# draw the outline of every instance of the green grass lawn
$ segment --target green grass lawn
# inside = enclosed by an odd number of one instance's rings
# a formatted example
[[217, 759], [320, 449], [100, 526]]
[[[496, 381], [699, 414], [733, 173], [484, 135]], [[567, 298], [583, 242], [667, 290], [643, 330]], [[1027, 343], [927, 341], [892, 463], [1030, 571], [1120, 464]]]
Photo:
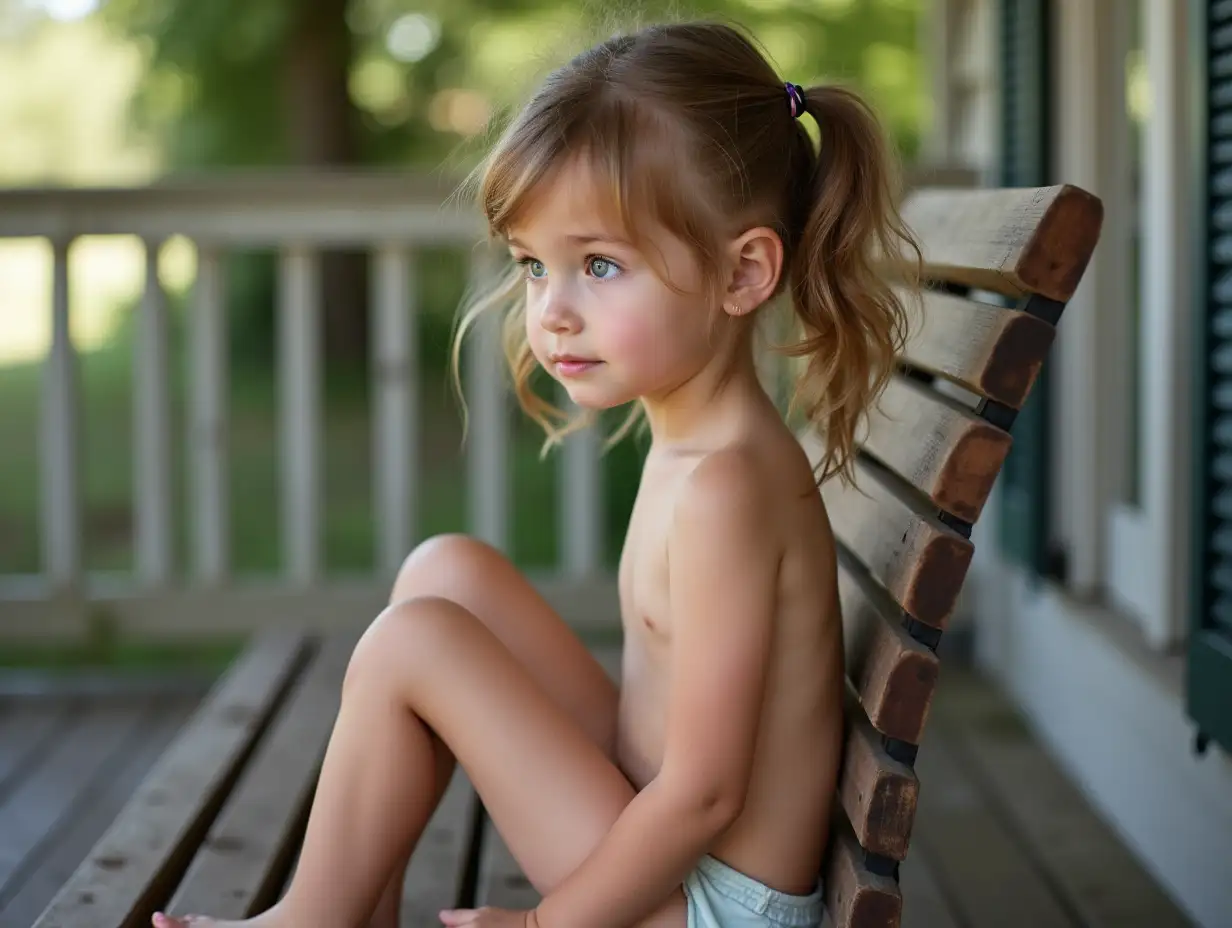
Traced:
[[[133, 563], [132, 355], [126, 338], [80, 357], [84, 561], [88, 571], [129, 571]], [[278, 473], [274, 365], [237, 364], [231, 372], [229, 445], [232, 568], [238, 574], [272, 573], [279, 569]], [[372, 567], [374, 554], [368, 390], [364, 378], [329, 371], [324, 404], [325, 483], [324, 550], [327, 571], [351, 573]], [[38, 427], [41, 366], [26, 364], [0, 367], [0, 574], [38, 572]], [[429, 340], [423, 365], [418, 537], [467, 529], [465, 479], [459, 410], [435, 346]], [[511, 410], [511, 553], [517, 563], [526, 568], [547, 568], [557, 562], [557, 454], [538, 460], [541, 432], [515, 410]], [[607, 562], [614, 565], [636, 485], [639, 451], [627, 441], [604, 457]], [[7, 649], [0, 663], [77, 666], [99, 662], [127, 666], [169, 659], [172, 653], [133, 642], [55, 652]], [[183, 569], [186, 549], [184, 371], [179, 351], [171, 359], [177, 563]], [[233, 644], [182, 653], [176, 661], [215, 660]]]

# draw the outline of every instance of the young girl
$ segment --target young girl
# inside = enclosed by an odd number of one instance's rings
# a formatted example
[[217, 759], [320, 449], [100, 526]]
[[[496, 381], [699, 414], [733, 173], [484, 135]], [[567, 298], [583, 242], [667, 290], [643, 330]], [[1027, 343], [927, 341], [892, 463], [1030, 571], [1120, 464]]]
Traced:
[[[857, 97], [839, 88], [786, 85], [749, 40], [726, 24], [690, 23], [651, 27], [604, 42], [553, 73], [498, 142], [482, 173], [481, 202], [493, 232], [512, 252], [516, 282], [477, 304], [467, 321], [512, 295], [510, 362], [522, 405], [558, 438], [559, 413], [529, 390], [531, 375], [542, 365], [587, 412], [628, 404], [647, 418], [652, 438], [619, 569], [624, 634], [623, 679], [616, 688], [564, 622], [501, 554], [468, 537], [438, 537], [418, 547], [404, 563], [387, 607], [360, 640], [350, 664], [296, 873], [286, 897], [247, 924], [301, 928], [394, 928], [405, 865], [458, 761], [542, 901], [532, 912], [488, 909], [441, 912], [441, 923], [482, 928], [720, 928], [819, 925], [822, 914], [820, 875], [842, 746], [843, 665], [834, 544], [812, 467], [775, 404], [760, 385], [750, 338], [758, 311], [786, 288], [802, 338], [788, 351], [807, 360], [796, 388], [804, 414], [828, 436], [820, 478], [849, 475], [857, 424], [887, 378], [902, 342], [903, 309], [873, 262], [902, 254], [909, 241], [895, 213], [886, 152], [875, 121]], [[820, 152], [799, 120], [807, 114], [819, 124]], [[158, 914], [158, 928], [188, 923]]]

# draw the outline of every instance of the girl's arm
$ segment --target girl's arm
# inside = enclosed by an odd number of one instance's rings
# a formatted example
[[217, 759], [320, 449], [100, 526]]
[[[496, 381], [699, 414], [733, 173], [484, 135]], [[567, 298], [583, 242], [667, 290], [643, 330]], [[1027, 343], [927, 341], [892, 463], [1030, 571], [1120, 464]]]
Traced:
[[657, 777], [631, 801], [605, 837], [581, 865], [542, 900], [535, 913], [539, 928], [627, 928], [653, 913], [683, 881], [712, 843], [740, 815], [750, 778], [770, 652], [777, 578], [781, 549], [753, 462], [738, 451], [712, 454], [692, 474], [675, 505], [668, 546], [671, 623], [671, 673], [663, 763]]

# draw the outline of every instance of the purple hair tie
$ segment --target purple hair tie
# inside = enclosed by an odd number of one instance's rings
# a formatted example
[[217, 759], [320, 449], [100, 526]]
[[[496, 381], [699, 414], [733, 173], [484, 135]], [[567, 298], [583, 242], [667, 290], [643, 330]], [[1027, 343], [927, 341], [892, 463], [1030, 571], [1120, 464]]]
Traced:
[[805, 101], [804, 90], [800, 85], [789, 82], [785, 82], [785, 87], [788, 95], [791, 113], [792, 117], [798, 119], [805, 111], [806, 105]]

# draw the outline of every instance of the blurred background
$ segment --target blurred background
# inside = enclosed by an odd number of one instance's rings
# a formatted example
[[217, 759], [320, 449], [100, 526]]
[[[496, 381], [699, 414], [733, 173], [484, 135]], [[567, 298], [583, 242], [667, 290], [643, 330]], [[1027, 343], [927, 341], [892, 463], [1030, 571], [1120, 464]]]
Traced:
[[[489, 119], [520, 100], [535, 78], [588, 41], [607, 5], [497, 0], [295, 2], [291, 0], [4, 0], [0, 14], [0, 185], [142, 185], [169, 174], [278, 169], [394, 169], [407, 175], [456, 177], [477, 161]], [[83, 384], [82, 558], [86, 571], [131, 571], [134, 562], [132, 413], [134, 318], [145, 281], [144, 249], [134, 236], [80, 237], [71, 247], [72, 330]], [[918, 46], [921, 11], [918, 0], [837, 0], [809, 3], [734, 0], [724, 3], [641, 3], [637, 7], [648, 20], [665, 14], [737, 17], [765, 43], [781, 73], [802, 84], [837, 77], [854, 80], [871, 93], [905, 155], [917, 152], [927, 97]], [[240, 575], [278, 567], [275, 432], [275, 254], [236, 248], [225, 256], [229, 358], [232, 569]], [[362, 251], [327, 254], [323, 268], [324, 366], [324, 565], [337, 571], [370, 568], [374, 559], [369, 449], [369, 274]], [[36, 479], [39, 363], [50, 343], [51, 248], [44, 240], [1, 240], [0, 256], [0, 573], [35, 573], [39, 568]], [[420, 261], [419, 356], [422, 389], [420, 531], [429, 534], [466, 525], [459, 455], [462, 418], [446, 383], [449, 333], [466, 278], [467, 248], [443, 244]], [[557, 558], [555, 456], [537, 463], [538, 434], [516, 417], [511, 454], [515, 492], [510, 541], [517, 560], [528, 565], [550, 565]], [[195, 245], [176, 235], [161, 248], [160, 276], [171, 303], [173, 422], [183, 422], [183, 308], [195, 275]], [[637, 443], [620, 445], [603, 463], [607, 483], [604, 557], [615, 557], [636, 475]], [[176, 564], [182, 563], [184, 518], [177, 518]]]
[[[546, 72], [621, 24], [695, 16], [734, 18], [755, 33], [783, 77], [801, 85], [840, 79], [864, 90], [881, 115], [904, 165], [908, 187], [1079, 185], [1102, 198], [1106, 215], [1099, 247], [1058, 328], [1058, 341], [1013, 429], [1013, 448], [972, 536], [975, 558], [938, 652], [956, 684], [941, 687], [920, 764], [920, 822], [905, 869], [925, 925], [1232, 926], [1232, 460], [1232, 4], [1225, 0], [755, 0], [577, 3], [554, 0], [0, 0], [0, 668], [0, 692], [41, 692], [49, 676], [80, 693], [91, 672], [214, 676], [257, 628], [283, 618], [328, 628], [376, 614], [401, 559], [418, 539], [445, 531], [470, 531], [506, 549], [568, 620], [598, 647], [619, 641], [614, 572], [645, 445], [636, 435], [604, 453], [600, 423], [540, 461], [541, 433], [511, 403], [492, 332], [477, 332], [463, 361], [469, 433], [448, 379], [448, 347], [458, 301], [484, 265], [476, 212], [449, 197], [483, 152], [488, 133]], [[0, 914], [40, 912], [145, 771], [138, 762], [41, 884], [31, 877], [68, 825], [52, 768], [84, 792], [109, 779], [51, 745], [88, 737], [100, 706], [75, 702], [29, 725], [0, 700], [0, 839]], [[196, 693], [163, 720], [165, 739], [189, 716]], [[118, 766], [130, 751], [115, 733], [100, 749]]]

